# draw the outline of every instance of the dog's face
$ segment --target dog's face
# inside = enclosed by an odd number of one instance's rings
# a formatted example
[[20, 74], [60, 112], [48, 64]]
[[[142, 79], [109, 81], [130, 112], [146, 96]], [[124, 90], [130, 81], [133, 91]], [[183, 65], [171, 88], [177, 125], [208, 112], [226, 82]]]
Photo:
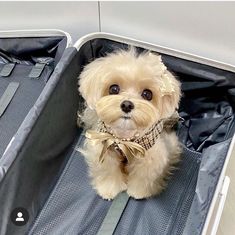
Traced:
[[180, 87], [179, 83], [170, 72], [167, 71], [161, 60], [160, 56], [148, 52], [143, 54], [137, 55], [134, 49], [127, 51], [121, 51], [114, 53], [102, 58], [97, 59], [86, 66], [80, 76], [80, 86], [79, 90], [90, 108], [95, 110], [99, 118], [106, 123], [106, 125], [111, 127], [114, 132], [120, 137], [125, 138], [131, 136], [136, 132], [140, 133], [160, 119], [171, 116], [174, 111], [178, 106], [180, 95]]

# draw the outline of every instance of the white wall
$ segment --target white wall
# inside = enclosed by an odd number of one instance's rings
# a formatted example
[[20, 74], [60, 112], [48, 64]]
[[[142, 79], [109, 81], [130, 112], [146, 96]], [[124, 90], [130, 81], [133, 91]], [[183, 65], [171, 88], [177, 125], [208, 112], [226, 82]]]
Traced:
[[235, 65], [235, 2], [101, 2], [101, 30], [127, 36], [184, 51], [216, 60], [229, 63]]
[[52, 28], [61, 29], [68, 32], [72, 37], [74, 42], [80, 37], [86, 34], [91, 32], [95, 32], [99, 31], [98, 10], [98, 2], [44, 2], [4, 2], [0, 1], [0, 30], [35, 29], [47, 28]]
[[[101, 30], [107, 32], [118, 34], [176, 49], [235, 65], [235, 2], [100, 2]], [[0, 30], [22, 29], [57, 28], [68, 32], [72, 35], [73, 41], [88, 33], [99, 31], [99, 15], [98, 2], [32, 2], [4, 2], [0, 1]]]

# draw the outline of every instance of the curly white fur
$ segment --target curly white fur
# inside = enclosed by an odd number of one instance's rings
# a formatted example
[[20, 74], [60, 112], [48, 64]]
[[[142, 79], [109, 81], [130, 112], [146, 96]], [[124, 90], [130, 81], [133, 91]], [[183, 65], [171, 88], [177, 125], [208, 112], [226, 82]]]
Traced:
[[[98, 120], [101, 119], [120, 138], [129, 138], [138, 132], [141, 137], [157, 120], [170, 117], [178, 106], [180, 98], [180, 85], [176, 78], [166, 69], [159, 55], [147, 52], [138, 55], [132, 47], [129, 51], [121, 50], [101, 58], [95, 60], [86, 66], [80, 76], [79, 85], [79, 90], [83, 97], [86, 101], [87, 107], [83, 114], [82, 119], [88, 129], [96, 129]], [[177, 135], [173, 132], [169, 133], [163, 132], [153, 147], [146, 151], [146, 156], [142, 159], [134, 159], [130, 162], [124, 164], [118, 153], [109, 149], [105, 154], [104, 161], [100, 162], [99, 157], [103, 147], [102, 144], [95, 145], [87, 138], [84, 145], [81, 150], [88, 164], [92, 185], [100, 196], [105, 199], [112, 199], [120, 192], [126, 190], [128, 194], [134, 198], [139, 199], [146, 198], [160, 193], [166, 186], [166, 179], [173, 167], [179, 160], [181, 150]], [[134, 105], [134, 109], [128, 113], [124, 113], [120, 107], [121, 103], [125, 100], [130, 100]], [[151, 101], [142, 98], [141, 94], [144, 89], [152, 90], [153, 96]], [[120, 87], [119, 94], [113, 95], [109, 95], [109, 89], [114, 83]], [[161, 88], [169, 88], [169, 92], [165, 89]]]

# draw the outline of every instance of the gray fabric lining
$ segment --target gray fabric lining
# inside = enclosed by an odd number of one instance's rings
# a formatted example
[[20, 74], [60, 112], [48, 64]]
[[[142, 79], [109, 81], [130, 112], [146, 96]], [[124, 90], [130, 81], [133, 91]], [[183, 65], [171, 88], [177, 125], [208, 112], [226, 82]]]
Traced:
[[227, 158], [227, 153], [232, 139], [228, 139], [228, 140], [218, 144], [212, 146], [206, 149], [203, 153], [203, 157], [200, 165], [200, 169], [198, 175], [197, 189], [192, 203], [185, 227], [184, 232], [181, 234], [187, 235], [189, 234], [194, 235], [201, 234], [209, 208], [212, 199], [215, 191], [215, 188], [219, 179], [222, 167], [223, 167], [226, 156]]
[[[71, 234], [92, 235], [97, 233], [109, 209], [111, 202], [101, 199], [91, 187], [89, 183], [89, 179], [87, 175], [87, 167], [83, 157], [79, 152], [74, 151], [65, 169], [50, 196], [31, 229], [29, 234]], [[138, 234], [142, 235], [147, 234], [174, 234], [179, 234], [186, 220], [195, 190], [200, 157], [199, 153], [184, 149], [184, 153], [179, 168], [173, 175], [165, 192], [158, 196], [147, 200], [136, 200], [130, 199], [118, 225], [114, 234]], [[83, 142], [80, 138], [78, 145], [80, 146]]]
[[[67, 43], [67, 36], [54, 36], [32, 37], [25, 37], [23, 36], [6, 38], [2, 37], [0, 32], [0, 52], [4, 52], [5, 56], [4, 56], [6, 60], [18, 63], [29, 64], [35, 64], [35, 62], [39, 62], [39, 57], [47, 57], [54, 58], [54, 66], [59, 62], [62, 55], [66, 47]], [[0, 58], [0, 64], [2, 62]]]
[[[9, 235], [25, 234], [28, 229], [32, 224], [40, 209], [44, 204], [55, 184], [68, 159], [66, 156], [71, 156], [67, 152], [72, 149], [72, 145], [78, 132], [76, 125], [76, 115], [78, 108], [76, 81], [78, 70], [76, 51], [72, 48], [68, 48], [65, 52], [64, 57], [55, 69], [54, 74], [50, 79], [43, 90], [35, 104], [26, 117], [10, 146], [4, 155], [0, 160], [0, 165], [5, 172], [0, 183], [0, 214], [4, 215], [0, 220], [0, 234]], [[24, 226], [16, 226], [9, 221], [11, 211], [19, 205], [27, 210], [29, 214], [29, 222]]]
[[36, 100], [40, 94], [46, 83], [45, 81], [48, 79], [53, 69], [47, 66], [46, 66], [40, 78], [38, 79], [32, 79], [28, 77], [29, 74], [33, 66], [27, 65], [16, 65], [10, 77], [0, 77], [0, 97], [4, 93], [6, 89], [10, 82], [17, 82], [20, 84], [18, 89], [10, 104], [7, 108], [5, 112], [0, 118], [0, 157], [2, 156], [7, 146], [11, 139], [14, 135], [27, 114], [32, 107]]
[[[66, 47], [67, 42], [67, 38], [64, 36], [23, 37], [23, 36], [12, 38], [4, 38], [0, 36], [0, 71], [10, 65], [14, 65], [13, 71], [5, 71], [0, 78], [0, 98], [3, 94], [10, 82], [19, 82], [19, 88], [5, 112], [0, 118], [0, 180], [5, 173], [5, 169], [1, 163], [2, 159], [1, 158], [8, 145], [16, 133], [28, 113], [33, 106], [42, 91], [55, 67], [59, 61], [60, 61]], [[28, 78], [33, 68], [35, 68], [34, 64], [40, 63], [40, 61], [45, 61], [47, 64], [38, 78], [36, 79]]]
[[[70, 158], [54, 189], [41, 212], [35, 222], [29, 234], [57, 234], [55, 235], [64, 234], [96, 234], [97, 231], [111, 203], [107, 201], [102, 200], [91, 187], [89, 184], [89, 180], [87, 176], [87, 167], [82, 156], [75, 150], [70, 157]], [[82, 143], [84, 139], [80, 138], [78, 144]]]

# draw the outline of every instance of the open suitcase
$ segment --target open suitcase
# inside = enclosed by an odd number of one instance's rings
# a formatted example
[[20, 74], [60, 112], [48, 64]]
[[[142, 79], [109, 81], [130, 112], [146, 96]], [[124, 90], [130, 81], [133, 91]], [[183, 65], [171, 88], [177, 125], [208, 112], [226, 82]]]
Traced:
[[0, 106], [0, 179], [13, 159], [12, 152], [11, 157], [5, 156], [7, 147], [16, 133], [17, 136], [17, 131], [20, 127], [23, 121], [39, 96], [50, 77], [55, 67], [59, 62], [66, 47], [68, 47], [71, 42], [70, 36], [65, 32], [57, 30], [40, 30], [36, 31], [8, 31], [0, 32], [0, 98], [1, 96]]
[[[178, 134], [183, 146], [182, 160], [178, 169], [174, 173], [165, 192], [158, 196], [147, 200], [128, 200], [120, 217], [115, 225], [114, 234], [148, 234], [171, 235], [206, 234], [210, 218], [221, 190], [225, 191], [229, 181], [224, 179], [224, 174], [235, 140], [234, 136], [235, 126], [234, 114], [235, 104], [235, 68], [231, 66], [170, 49], [130, 39], [103, 33], [96, 33], [84, 37], [77, 42], [74, 47], [67, 48], [39, 97], [6, 151], [3, 157], [8, 164], [2, 172], [2, 180], [0, 184], [0, 234], [72, 234], [110, 234], [110, 229], [100, 231], [114, 202], [106, 201], [100, 198], [90, 186], [87, 174], [87, 167], [81, 154], [74, 149], [83, 144], [84, 138], [83, 130], [76, 127], [77, 111], [83, 109], [83, 101], [77, 92], [77, 79], [84, 65], [94, 59], [119, 48], [127, 48], [130, 44], [138, 47], [140, 51], [146, 49], [160, 53], [167, 67], [174, 72], [182, 83], [183, 96], [180, 107], [180, 116], [184, 119], [178, 125]], [[29, 214], [29, 222], [23, 226], [17, 226], [11, 222], [10, 215], [13, 209], [19, 207], [26, 208]], [[9, 164], [8, 159], [12, 159]]]

